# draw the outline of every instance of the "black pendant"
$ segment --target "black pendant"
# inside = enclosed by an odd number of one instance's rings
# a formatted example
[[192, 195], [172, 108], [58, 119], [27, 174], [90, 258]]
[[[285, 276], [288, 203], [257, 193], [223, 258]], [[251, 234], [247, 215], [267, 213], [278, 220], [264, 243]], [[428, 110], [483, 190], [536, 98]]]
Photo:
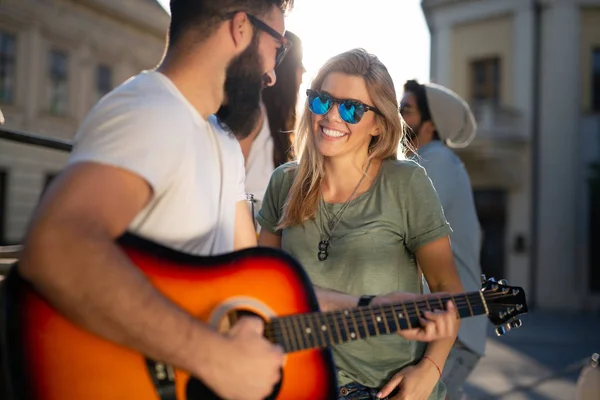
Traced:
[[319, 261], [323, 261], [327, 259], [328, 257], [328, 251], [329, 241], [327, 240], [321, 240], [318, 245], [318, 257]]

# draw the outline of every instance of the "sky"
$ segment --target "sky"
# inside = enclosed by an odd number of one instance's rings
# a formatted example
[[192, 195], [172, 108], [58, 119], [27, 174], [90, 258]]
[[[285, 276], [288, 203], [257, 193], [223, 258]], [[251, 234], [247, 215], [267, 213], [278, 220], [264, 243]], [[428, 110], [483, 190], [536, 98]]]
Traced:
[[[296, 0], [294, 8], [286, 19], [286, 28], [299, 36], [303, 44], [304, 57], [303, 61], [307, 71], [303, 79], [302, 94], [322, 64], [329, 58], [344, 51], [357, 47], [361, 47], [378, 56], [388, 69], [394, 81], [397, 93], [401, 93], [404, 81], [415, 78], [421, 81], [429, 80], [430, 35], [420, 5], [420, 0]], [[169, 0], [158, 0], [168, 10]]]

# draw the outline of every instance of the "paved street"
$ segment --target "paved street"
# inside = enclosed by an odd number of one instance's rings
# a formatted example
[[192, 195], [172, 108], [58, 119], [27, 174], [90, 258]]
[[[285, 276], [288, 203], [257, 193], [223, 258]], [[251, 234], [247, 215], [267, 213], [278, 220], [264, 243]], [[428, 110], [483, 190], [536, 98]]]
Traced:
[[[600, 315], [579, 315], [541, 312], [523, 315], [523, 327], [516, 331], [512, 331], [501, 337], [497, 337], [491, 329], [487, 345], [487, 354], [469, 380], [467, 391], [469, 399], [552, 400], [574, 400], [576, 382], [581, 368], [575, 365], [595, 352], [600, 353]], [[519, 386], [533, 385], [535, 386], [527, 390], [512, 390]], [[559, 375], [538, 384], [535, 382], [553, 375]], [[561, 374], [570, 370], [571, 373]]]

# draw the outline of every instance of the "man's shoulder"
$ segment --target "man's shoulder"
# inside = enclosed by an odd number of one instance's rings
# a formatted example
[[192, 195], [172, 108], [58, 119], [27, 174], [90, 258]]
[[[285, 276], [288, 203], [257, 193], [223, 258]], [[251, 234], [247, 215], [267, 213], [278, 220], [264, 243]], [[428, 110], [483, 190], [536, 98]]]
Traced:
[[186, 109], [185, 105], [169, 85], [168, 79], [157, 72], [151, 71], [141, 73], [124, 82], [100, 100], [91, 111], [90, 115], [105, 113], [116, 113], [126, 111], [132, 113], [141, 113], [152, 111], [154, 117], [162, 117], [171, 118], [170, 112], [179, 110], [184, 112]]
[[427, 169], [428, 165], [438, 166], [442, 168], [456, 168], [462, 166], [462, 162], [458, 156], [452, 150], [442, 143], [429, 146], [423, 152], [419, 153], [418, 159], [420, 164]]
[[107, 131], [125, 129], [130, 132], [138, 130], [147, 137], [151, 135], [151, 131], [160, 131], [163, 135], [165, 131], [174, 132], [180, 132], [192, 123], [192, 116], [186, 105], [168, 86], [163, 80], [168, 79], [155, 72], [146, 72], [131, 78], [120, 85], [101, 99], [90, 111], [86, 116], [76, 135], [76, 140], [84, 136], [103, 134]]

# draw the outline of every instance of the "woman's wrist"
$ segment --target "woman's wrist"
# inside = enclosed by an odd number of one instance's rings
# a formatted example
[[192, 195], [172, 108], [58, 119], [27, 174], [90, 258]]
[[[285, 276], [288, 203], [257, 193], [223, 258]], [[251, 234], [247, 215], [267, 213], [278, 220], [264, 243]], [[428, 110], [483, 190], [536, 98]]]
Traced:
[[441, 378], [443, 365], [441, 366], [429, 356], [423, 356], [423, 357], [419, 363], [420, 365], [425, 366], [436, 371], [438, 378]]

